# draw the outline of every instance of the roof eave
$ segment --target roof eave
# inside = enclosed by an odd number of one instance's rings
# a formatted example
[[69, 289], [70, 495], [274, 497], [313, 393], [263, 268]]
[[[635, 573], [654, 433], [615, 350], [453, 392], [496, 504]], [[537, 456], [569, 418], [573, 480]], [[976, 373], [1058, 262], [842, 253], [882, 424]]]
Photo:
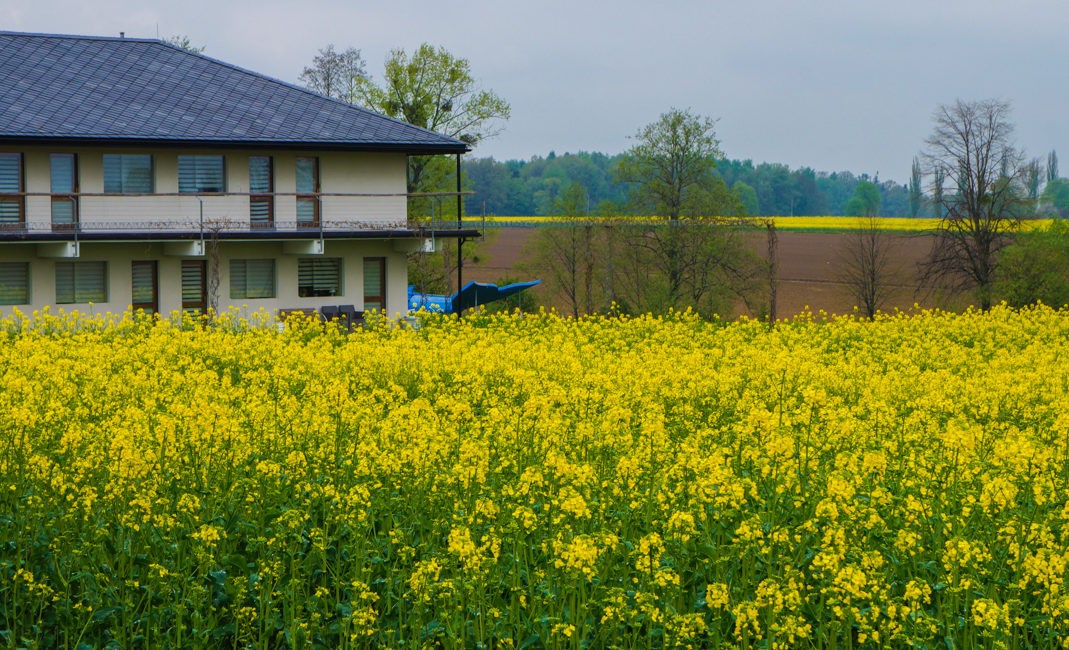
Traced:
[[0, 145], [45, 145], [62, 144], [68, 146], [143, 147], [148, 148], [193, 148], [258, 149], [343, 151], [364, 152], [401, 153], [409, 155], [433, 155], [462, 154], [470, 152], [471, 148], [463, 143], [406, 143], [315, 141], [273, 141], [230, 139], [165, 139], [146, 137], [100, 136], [68, 136], [6, 135], [0, 134]]

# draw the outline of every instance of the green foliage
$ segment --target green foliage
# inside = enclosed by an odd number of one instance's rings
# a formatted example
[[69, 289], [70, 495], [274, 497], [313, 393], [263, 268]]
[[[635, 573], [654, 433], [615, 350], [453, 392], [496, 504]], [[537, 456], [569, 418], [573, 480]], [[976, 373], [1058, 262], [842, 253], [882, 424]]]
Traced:
[[710, 201], [714, 178], [712, 174], [716, 158], [721, 156], [712, 118], [692, 114], [687, 110], [671, 109], [656, 121], [642, 128], [634, 137], [637, 142], [618, 163], [616, 173], [619, 179], [633, 186], [631, 200], [635, 213], [654, 215], [676, 220], [682, 217], [713, 216], [718, 214], [717, 206]]
[[737, 181], [731, 186], [731, 190], [748, 215], [754, 215], [759, 214], [759, 201], [755, 189], [751, 186], [742, 181]]
[[1013, 307], [1022, 307], [1039, 302], [1054, 307], [1069, 305], [1069, 227], [1064, 221], [1056, 220], [1045, 230], [1018, 234], [1015, 243], [1000, 251], [995, 293]]
[[[382, 85], [367, 77], [358, 79], [356, 85], [356, 101], [369, 109], [423, 128], [458, 139], [473, 147], [486, 138], [497, 134], [500, 129], [499, 122], [510, 117], [510, 106], [506, 101], [491, 91], [478, 88], [467, 59], [454, 56], [444, 49], [423, 43], [410, 55], [401, 49], [392, 50], [386, 60]], [[447, 176], [450, 162], [442, 157], [412, 156], [409, 160], [408, 192], [448, 191], [456, 188], [439, 186], [430, 182]], [[427, 207], [419, 201], [410, 201], [410, 214], [426, 214]]]
[[1042, 196], [1042, 204], [1046, 207], [1048, 212], [1052, 212], [1063, 218], [1069, 217], [1069, 179], [1059, 178], [1055, 178], [1048, 181]]
[[881, 197], [878, 189], [875, 184], [867, 181], [862, 181], [857, 184], [855, 188], [854, 194], [847, 203], [846, 208], [848, 216], [877, 217]]
[[194, 54], [200, 54], [204, 52], [206, 46], [195, 46], [187, 35], [175, 35], [162, 40], [164, 42]]
[[[592, 207], [607, 201], [615, 208], [597, 211], [601, 214], [621, 214], [628, 199], [629, 186], [611, 173], [625, 154], [607, 155], [602, 153], [578, 152], [533, 157], [527, 160], [498, 161], [491, 158], [466, 159], [464, 166], [465, 187], [475, 193], [467, 198], [465, 212], [469, 214], [512, 215], [522, 216], [554, 214], [554, 200], [569, 183], [578, 182], [588, 189]], [[721, 178], [730, 189], [742, 183], [736, 195], [749, 215], [821, 215], [845, 215], [845, 203], [853, 196], [855, 186], [862, 181], [874, 182], [880, 193], [880, 216], [899, 217], [910, 215], [908, 187], [888, 181], [875, 181], [865, 174], [855, 175], [849, 172], [817, 172], [809, 168], [791, 169], [785, 165], [719, 158], [711, 174]], [[744, 186], [752, 188], [755, 199]]]

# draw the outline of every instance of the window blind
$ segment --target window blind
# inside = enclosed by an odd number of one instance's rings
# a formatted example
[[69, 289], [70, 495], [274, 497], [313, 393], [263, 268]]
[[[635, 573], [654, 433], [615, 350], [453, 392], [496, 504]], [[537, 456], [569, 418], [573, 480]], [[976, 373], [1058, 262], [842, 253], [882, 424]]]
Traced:
[[85, 261], [83, 262], [57, 262], [55, 267], [56, 289], [56, 302], [60, 304], [70, 303], [107, 302], [106, 277], [106, 262], [101, 261], [95, 262]]
[[9, 305], [30, 304], [29, 276], [29, 264], [25, 262], [0, 262], [0, 304]]
[[155, 302], [156, 275], [156, 263], [151, 261], [136, 261], [132, 263], [131, 273], [132, 289], [132, 301], [135, 305], [146, 304], [150, 304]]
[[179, 155], [178, 159], [179, 193], [196, 193], [219, 192], [225, 191], [224, 157], [220, 155]]
[[153, 193], [152, 156], [147, 154], [103, 154], [104, 178], [104, 192], [109, 193]]
[[0, 153], [0, 223], [20, 223], [22, 216], [22, 196], [4, 197], [4, 193], [18, 194], [21, 190], [21, 155], [16, 153]]
[[364, 310], [384, 309], [385, 277], [385, 258], [365, 258], [363, 266], [364, 290]]
[[231, 260], [231, 280], [230, 295], [232, 299], [248, 299], [271, 298], [275, 297], [275, 259], [252, 259], [242, 260]]
[[323, 296], [336, 296], [341, 295], [341, 258], [301, 258], [298, 262], [298, 295], [302, 297]]

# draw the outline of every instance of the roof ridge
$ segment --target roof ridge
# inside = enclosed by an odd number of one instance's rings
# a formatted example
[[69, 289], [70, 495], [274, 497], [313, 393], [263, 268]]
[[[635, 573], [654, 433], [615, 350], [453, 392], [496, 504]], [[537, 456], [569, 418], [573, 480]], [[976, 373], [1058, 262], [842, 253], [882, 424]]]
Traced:
[[76, 35], [69, 34], [47, 33], [25, 32], [5, 30], [0, 30], [0, 36], [21, 36], [30, 37], [53, 38], [72, 40], [118, 41], [123, 42], [142, 42], [149, 43], [162, 42], [160, 39], [140, 37], [112, 36]]

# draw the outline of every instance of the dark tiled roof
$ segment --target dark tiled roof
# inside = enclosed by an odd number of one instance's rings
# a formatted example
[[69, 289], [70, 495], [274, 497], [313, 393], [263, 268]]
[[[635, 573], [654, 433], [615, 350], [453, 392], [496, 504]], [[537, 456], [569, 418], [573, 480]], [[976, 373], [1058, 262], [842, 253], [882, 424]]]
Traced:
[[72, 141], [89, 143], [120, 140], [133, 144], [232, 145], [402, 151], [410, 153], [454, 153], [468, 150], [463, 142], [321, 96], [301, 88], [154, 40], [0, 32], [0, 141]]

